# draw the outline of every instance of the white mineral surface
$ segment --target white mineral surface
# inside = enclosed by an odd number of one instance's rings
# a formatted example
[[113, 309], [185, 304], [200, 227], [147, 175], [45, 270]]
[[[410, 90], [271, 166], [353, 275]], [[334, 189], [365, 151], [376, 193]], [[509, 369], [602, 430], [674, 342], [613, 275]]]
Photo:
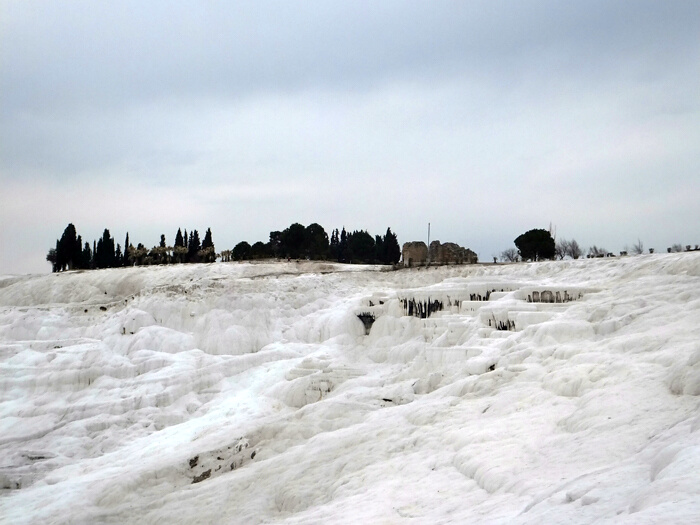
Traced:
[[[131, 268], [46, 275], [0, 277], [0, 522], [13, 524], [74, 523], [325, 523], [594, 523], [598, 524], [699, 523], [700, 514], [700, 252], [605, 259], [386, 271], [379, 267], [312, 263], [218, 264]], [[368, 335], [358, 313], [375, 317]], [[429, 302], [430, 317], [416, 318]]]

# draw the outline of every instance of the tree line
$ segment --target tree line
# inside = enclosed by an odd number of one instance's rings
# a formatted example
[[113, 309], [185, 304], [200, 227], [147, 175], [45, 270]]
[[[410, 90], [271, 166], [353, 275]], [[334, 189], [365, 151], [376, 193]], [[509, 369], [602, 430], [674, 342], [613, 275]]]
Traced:
[[365, 230], [347, 232], [343, 226], [342, 231], [334, 229], [329, 237], [325, 229], [319, 223], [313, 223], [307, 226], [298, 223], [294, 223], [282, 231], [270, 231], [268, 243], [258, 241], [251, 245], [246, 241], [241, 241], [231, 250], [222, 251], [221, 256], [223, 262], [273, 258], [324, 260], [335, 261], [344, 263], [395, 264], [400, 260], [401, 252], [396, 234], [388, 227], [384, 236], [377, 235], [373, 236]]
[[[594, 245], [587, 250], [580, 246], [577, 241], [564, 239], [556, 240], [550, 231], [543, 229], [532, 229], [517, 237], [514, 241], [516, 248], [508, 248], [501, 253], [500, 257], [503, 262], [534, 261], [549, 259], [557, 259], [561, 260], [567, 257], [578, 259], [582, 257], [593, 258], [610, 257], [615, 255], [603, 247]], [[625, 246], [619, 255], [624, 256], [629, 254], [640, 255], [645, 252], [644, 243], [639, 239], [631, 247]], [[676, 243], [667, 249], [668, 253], [684, 251], [682, 245]], [[691, 245], [686, 245], [685, 251], [692, 251]], [[655, 252], [654, 248], [646, 249], [651, 255]], [[696, 244], [695, 250], [700, 249]], [[494, 256], [494, 262], [498, 259]]]
[[75, 226], [71, 223], [65, 229], [60, 239], [56, 240], [55, 247], [48, 251], [46, 260], [52, 264], [52, 271], [56, 272], [75, 269], [95, 269], [142, 265], [207, 262], [214, 262], [217, 258], [210, 228], [206, 230], [205, 237], [200, 241], [198, 230], [184, 231], [178, 229], [173, 245], [167, 245], [165, 235], [161, 235], [159, 245], [147, 249], [141, 242], [134, 248], [127, 231], [123, 251], [120, 244], [115, 242], [108, 229], [105, 229], [101, 238], [93, 241], [92, 248], [89, 242], [83, 242], [81, 235], [77, 234]]
[[93, 241], [92, 246], [77, 233], [75, 226], [71, 223], [65, 229], [62, 235], [48, 252], [46, 260], [51, 263], [53, 272], [77, 269], [95, 269], [131, 266], [173, 264], [180, 263], [214, 262], [220, 257], [223, 262], [273, 258], [327, 260], [345, 263], [394, 264], [400, 260], [401, 252], [396, 234], [388, 227], [384, 236], [371, 235], [365, 230], [347, 232], [345, 228], [332, 230], [330, 238], [323, 227], [316, 223], [305, 226], [296, 222], [284, 230], [270, 232], [268, 243], [258, 241], [251, 246], [247, 241], [240, 242], [231, 250], [225, 250], [217, 254], [212, 237], [211, 228], [207, 229], [202, 241], [196, 229], [188, 232], [179, 228], [171, 246], [166, 241], [166, 236], [162, 234], [158, 245], [148, 248], [140, 242], [135, 246], [131, 243], [127, 232], [123, 247], [117, 242], [106, 228], [101, 238]]

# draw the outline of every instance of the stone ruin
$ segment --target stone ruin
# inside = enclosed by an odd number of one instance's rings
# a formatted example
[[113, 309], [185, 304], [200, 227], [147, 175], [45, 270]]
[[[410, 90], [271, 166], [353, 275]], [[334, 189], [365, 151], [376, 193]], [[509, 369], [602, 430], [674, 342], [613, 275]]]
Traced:
[[442, 244], [437, 240], [430, 243], [429, 253], [431, 264], [447, 265], [450, 264], [475, 264], [478, 260], [476, 253], [467, 248], [462, 247], [454, 243], [449, 242]]
[[471, 250], [450, 242], [442, 244], [437, 240], [430, 243], [429, 249], [424, 242], [420, 241], [408, 242], [403, 245], [402, 254], [403, 265], [407, 267], [429, 265], [443, 265], [474, 264], [478, 262], [477, 254]]
[[423, 241], [414, 241], [412, 242], [408, 242], [403, 245], [402, 254], [403, 265], [407, 267], [416, 266], [421, 266], [427, 264], [428, 252], [428, 247]]

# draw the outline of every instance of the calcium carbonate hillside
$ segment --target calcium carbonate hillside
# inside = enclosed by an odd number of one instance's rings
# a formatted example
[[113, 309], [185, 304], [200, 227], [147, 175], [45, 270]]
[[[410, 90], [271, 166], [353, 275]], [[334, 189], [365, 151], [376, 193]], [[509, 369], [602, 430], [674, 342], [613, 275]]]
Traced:
[[700, 510], [700, 252], [605, 259], [386, 271], [380, 267], [313, 263], [219, 264], [132, 268], [33, 276], [0, 276], [0, 523], [611, 523], [697, 523]]

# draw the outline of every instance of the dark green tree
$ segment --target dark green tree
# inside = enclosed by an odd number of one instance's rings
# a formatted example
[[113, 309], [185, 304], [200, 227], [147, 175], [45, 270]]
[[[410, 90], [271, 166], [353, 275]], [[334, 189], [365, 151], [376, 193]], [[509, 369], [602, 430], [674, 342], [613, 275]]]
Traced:
[[129, 235], [127, 231], [124, 246], [124, 252], [122, 258], [121, 265], [123, 266], [127, 266], [129, 265], [128, 256], [128, 252], [130, 244], [129, 239]]
[[208, 228], [205, 234], [204, 240], [202, 242], [201, 251], [200, 256], [202, 261], [208, 263], [215, 262], [216, 256], [215, 247], [212, 238], [212, 233], [210, 228]]
[[517, 237], [514, 242], [519, 251], [520, 257], [524, 260], [539, 261], [545, 259], [553, 259], [555, 256], [555, 242], [549, 231], [542, 229], [532, 229]]
[[58, 244], [58, 262], [60, 270], [70, 270], [77, 267], [81, 259], [82, 251], [82, 246], [79, 241], [77, 235], [74, 225], [71, 223], [66, 227]]
[[232, 251], [232, 256], [235, 261], [247, 260], [250, 258], [251, 248], [250, 244], [245, 241], [241, 241], [234, 247]]
[[396, 234], [392, 232], [390, 228], [387, 228], [387, 231], [383, 239], [383, 258], [380, 260], [385, 264], [397, 264], [401, 257], [401, 251]]
[[333, 261], [339, 260], [339, 233], [337, 228], [332, 232], [329, 247], [329, 259]]
[[102, 237], [98, 240], [95, 255], [95, 268], [110, 268], [116, 266], [115, 248], [114, 241], [110, 234], [109, 230], [105, 229]]
[[306, 233], [306, 228], [301, 224], [295, 223], [283, 231], [281, 237], [280, 248], [282, 255], [288, 257], [296, 259], [306, 255], [308, 245], [308, 241]]
[[249, 257], [252, 259], [263, 259], [271, 257], [269, 246], [270, 245], [257, 240], [250, 248], [250, 253]]
[[188, 249], [188, 262], [193, 263], [199, 262], [200, 258], [201, 243], [199, 237], [198, 231], [195, 228], [190, 234], [187, 247]]
[[47, 254], [46, 260], [52, 264], [52, 272], [56, 272], [60, 271], [58, 260], [59, 246], [59, 240], [57, 240], [55, 247], [50, 249]]
[[82, 268], [87, 269], [91, 269], [93, 266], [93, 254], [90, 247], [89, 243], [85, 241], [82, 253], [81, 260]]
[[272, 231], [269, 235], [269, 241], [268, 245], [269, 247], [269, 251], [272, 257], [276, 257], [278, 258], [284, 256], [281, 246], [282, 240], [282, 231]]
[[328, 236], [323, 227], [317, 223], [313, 223], [306, 227], [305, 237], [306, 236], [307, 251], [306, 255], [313, 260], [324, 260], [328, 258], [329, 248], [329, 241]]
[[375, 250], [375, 242], [373, 237], [365, 230], [361, 230], [359, 231], [354, 231], [350, 236], [348, 240], [348, 244], [351, 255], [351, 262], [371, 263], [374, 262]]
[[81, 267], [82, 259], [82, 240], [76, 233], [74, 225], [71, 222], [65, 229], [60, 239], [56, 241], [55, 247], [48, 252], [46, 260], [52, 263], [52, 271], [57, 272]]
[[180, 228], [179, 227], [176, 235], [173, 248], [173, 263], [181, 263], [185, 262], [187, 254], [187, 250], [185, 246], [185, 242]]
[[202, 249], [210, 248], [210, 247], [214, 248], [214, 244], [212, 238], [212, 233], [210, 228], [208, 228], [205, 234], [205, 236], [202, 242]]
[[384, 242], [383, 238], [379, 235], [375, 235], [374, 241], [375, 243], [375, 253], [374, 258], [375, 262], [384, 263], [385, 255]]
[[350, 262], [352, 255], [350, 251], [348, 240], [348, 235], [344, 227], [343, 228], [340, 234], [338, 246], [338, 256], [337, 261], [345, 263], [346, 262]]
[[179, 227], [177, 233], [175, 237], [174, 247], [184, 247], [183, 234], [182, 236], [181, 230]]

